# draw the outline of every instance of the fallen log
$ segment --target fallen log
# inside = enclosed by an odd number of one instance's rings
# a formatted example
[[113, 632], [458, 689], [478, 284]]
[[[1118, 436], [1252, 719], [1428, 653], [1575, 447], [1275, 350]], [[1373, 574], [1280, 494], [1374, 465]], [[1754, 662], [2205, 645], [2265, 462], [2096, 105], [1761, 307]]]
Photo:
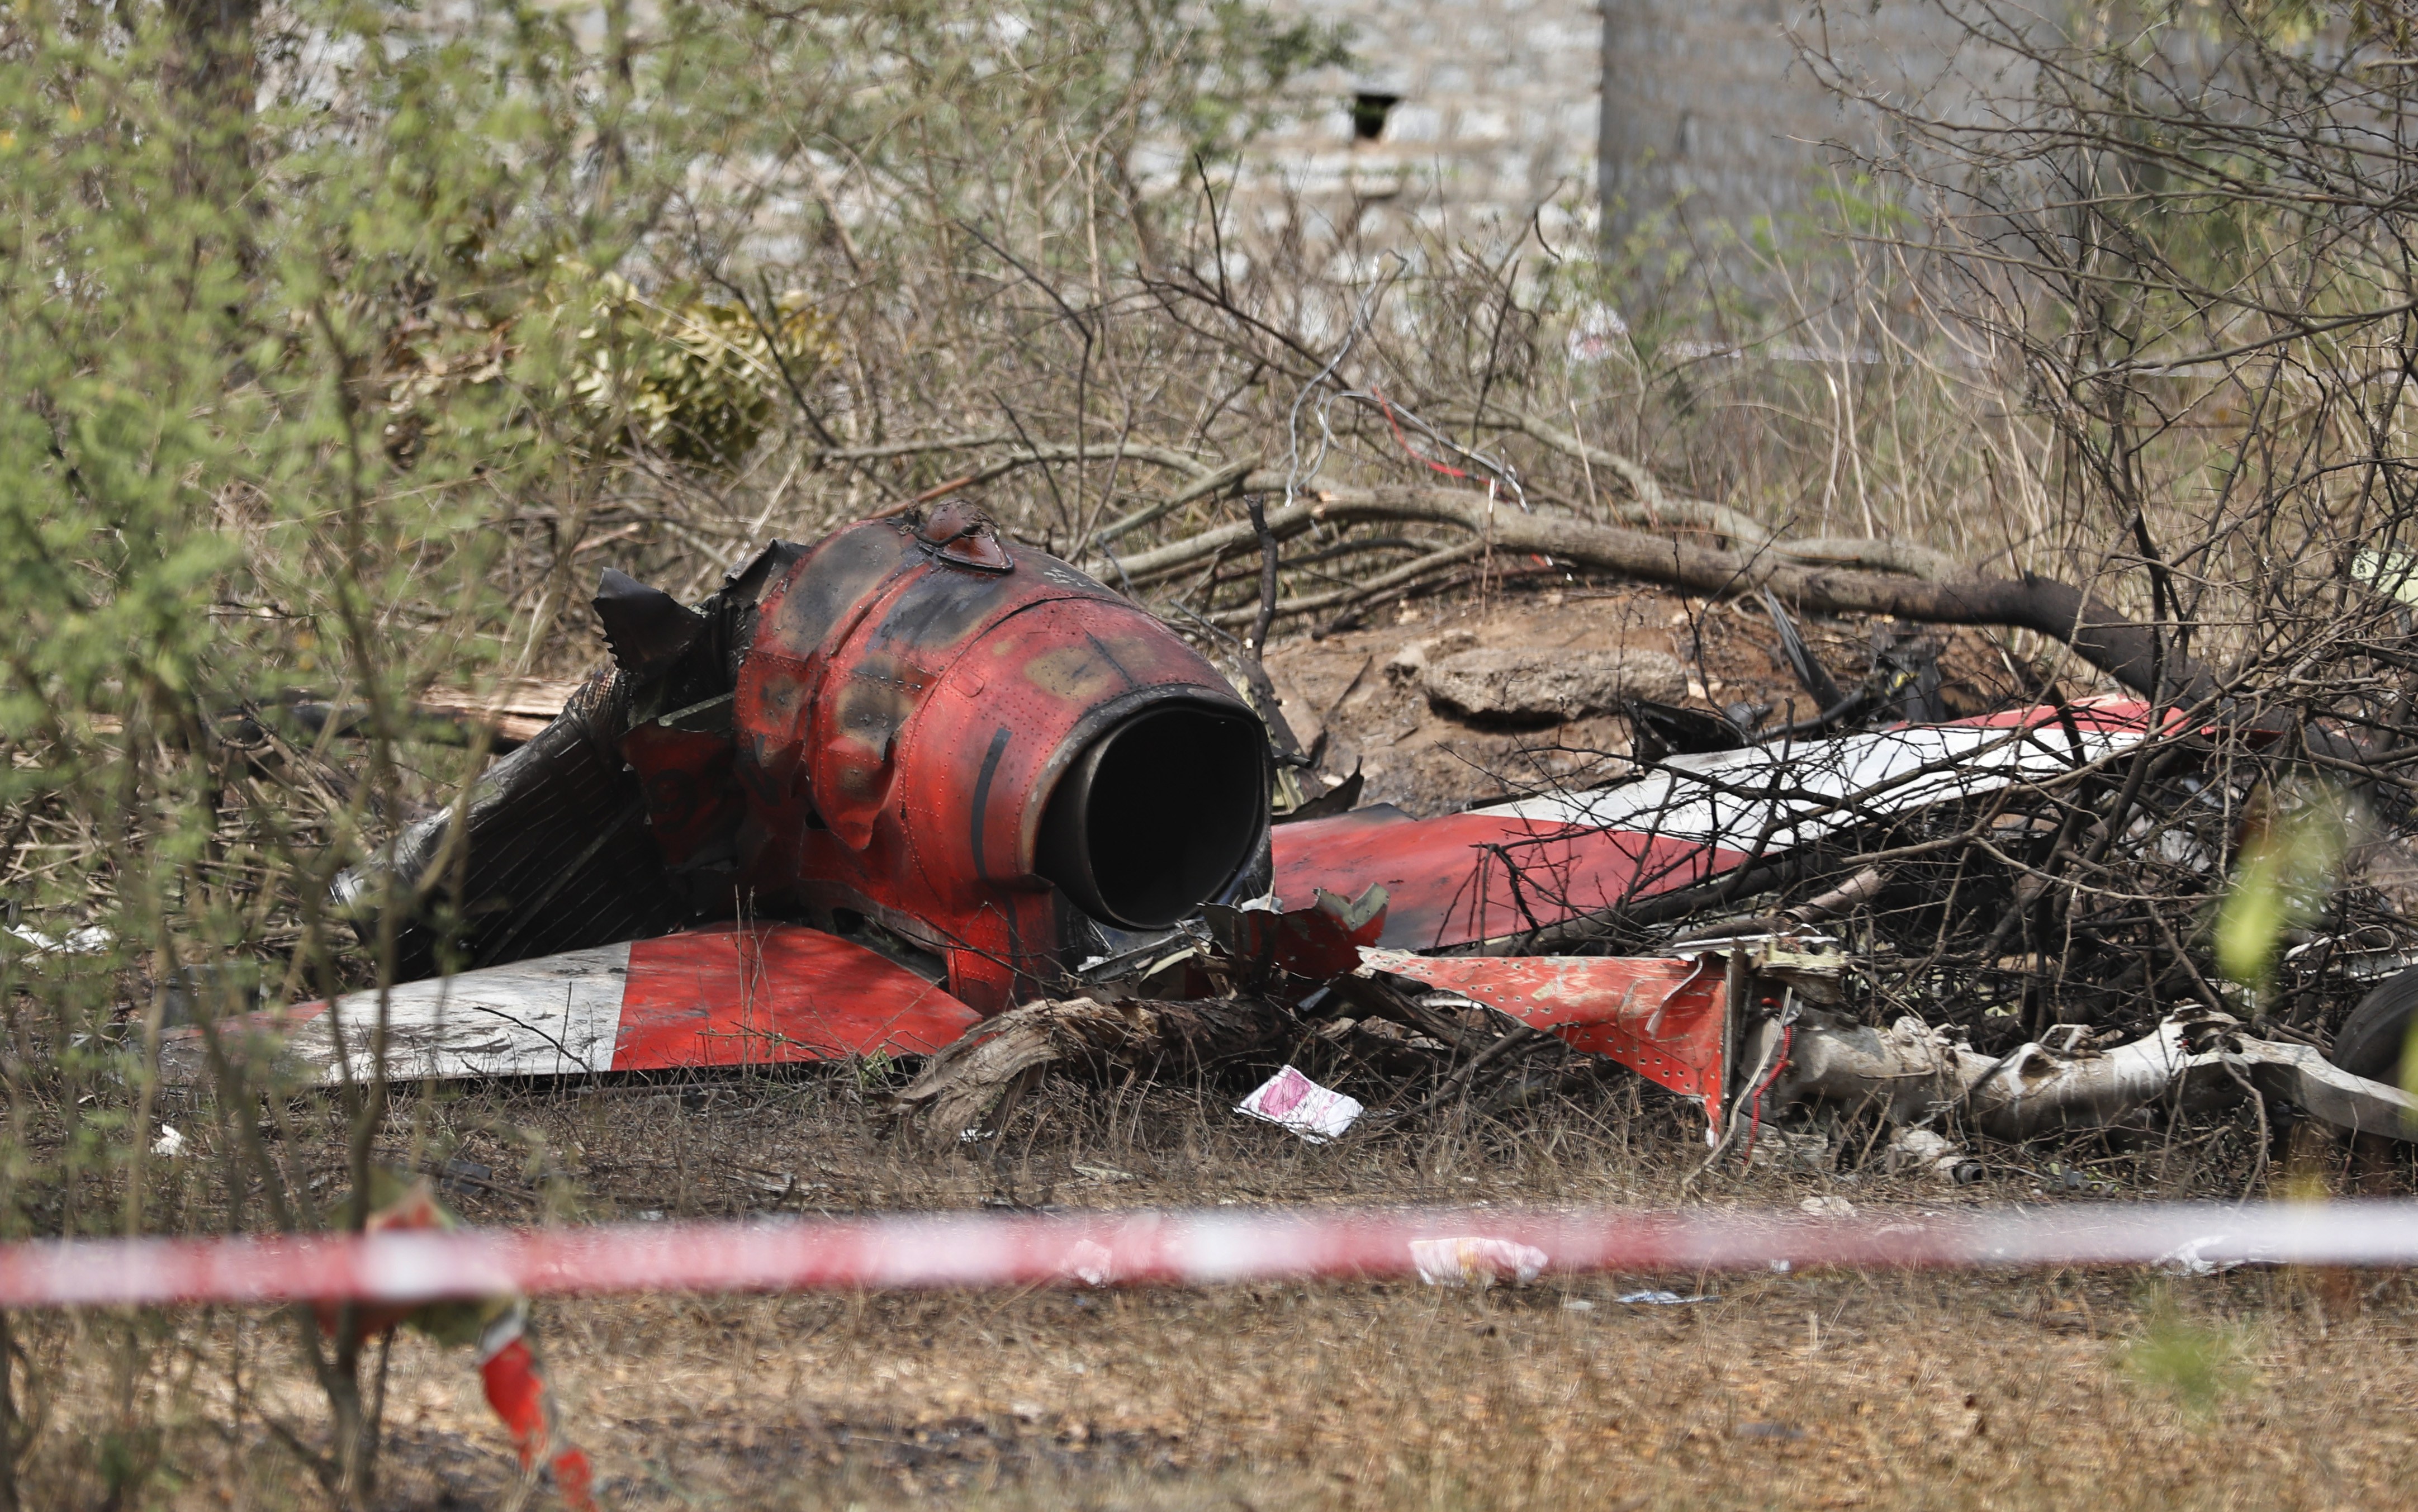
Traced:
[[[1328, 488], [1265, 513], [1267, 530], [1281, 541], [1321, 525], [1419, 522], [1462, 528], [1497, 552], [1542, 554], [1565, 562], [1706, 595], [1733, 595], [1768, 588], [1803, 611], [1887, 615], [1937, 624], [1991, 625], [2028, 629], [2070, 645], [2083, 659], [2137, 693], [2189, 705], [2213, 695], [2218, 686], [2211, 673], [2109, 604], [2073, 585], [2028, 573], [2014, 579], [1969, 575], [1931, 578], [1794, 560], [1783, 544], [1748, 553], [1566, 516], [1523, 512], [1464, 491], [1406, 486]], [[1125, 580], [1138, 585], [1164, 578], [1255, 539], [1251, 525], [1238, 521], [1124, 559], [1116, 564]], [[1285, 481], [1276, 474], [1255, 474], [1243, 480], [1244, 490], [1281, 491]], [[1825, 556], [1842, 553], [1839, 542], [1823, 542]]]
[[[1623, 523], [1662, 529], [1676, 527], [1708, 531], [1751, 553], [1775, 551], [1796, 561], [1854, 565], [1931, 578], [1957, 576], [1960, 566], [1944, 554], [1914, 542], [1866, 538], [1824, 538], [1792, 541], [1734, 508], [1713, 501], [1670, 493], [1650, 470], [1627, 457], [1593, 445], [1523, 412], [1491, 407], [1477, 423], [1517, 431], [1580, 462], [1591, 471], [1600, 469], [1631, 496], [1629, 503], [1612, 506], [1612, 514]], [[1440, 415], [1440, 421], [1456, 426], [1473, 423], [1473, 417], [1465, 413]]]
[[[1726, 596], [1768, 587], [1803, 611], [1889, 615], [1936, 624], [1991, 625], [2028, 629], [2070, 645], [2085, 660], [2135, 692], [2188, 705], [2214, 695], [2217, 680], [2204, 668], [2163, 644], [2158, 634], [2074, 586], [2031, 574], [2001, 579], [1962, 573], [1943, 554], [1913, 542], [1862, 538], [1787, 540], [1729, 506], [1672, 494], [1646, 467], [1520, 412], [1504, 411], [1456, 419], [1513, 429], [1604, 472], [1631, 496], [1615, 512], [1632, 525], [1707, 530], [1731, 543], [1726, 547], [1570, 516], [1529, 512], [1471, 491], [1399, 486], [1322, 488], [1266, 514], [1267, 535], [1282, 542], [1323, 523], [1421, 522], [1457, 527], [1477, 536], [1476, 549], [1535, 554], [1698, 593]], [[1287, 492], [1288, 476], [1142, 445], [1102, 449], [1025, 444], [1005, 466], [1119, 455], [1180, 471], [1189, 481], [1172, 496], [1094, 531], [1086, 551], [1109, 559], [1111, 579], [1126, 588], [1154, 582], [1260, 538], [1250, 522], [1234, 522], [1124, 558], [1108, 552], [1110, 542], [1201, 496]], [[1277, 619], [1330, 609], [1462, 564], [1474, 551], [1439, 543], [1439, 549], [1370, 585], [1298, 596], [1274, 604]], [[916, 443], [881, 451], [1005, 446], [1005, 436], [968, 436]]]

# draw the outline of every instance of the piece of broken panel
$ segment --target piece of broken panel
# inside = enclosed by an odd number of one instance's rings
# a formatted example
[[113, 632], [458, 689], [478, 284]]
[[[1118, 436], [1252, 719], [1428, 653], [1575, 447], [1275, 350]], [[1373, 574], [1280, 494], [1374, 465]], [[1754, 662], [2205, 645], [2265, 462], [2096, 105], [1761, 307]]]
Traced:
[[1720, 1131], [1730, 1069], [1725, 957], [1711, 954], [1696, 958], [1428, 956], [1378, 949], [1363, 950], [1363, 970], [1405, 977], [1455, 994], [1560, 1037], [1579, 1049], [1613, 1059], [1667, 1089], [1701, 1102], [1713, 1133]]
[[1948, 725], [1905, 726], [1828, 741], [1787, 742], [1674, 757], [1627, 784], [1568, 794], [1553, 794], [1423, 820], [1382, 805], [1335, 817], [1279, 826], [1273, 832], [1276, 893], [1288, 904], [1324, 890], [1351, 898], [1382, 885], [1391, 899], [1380, 945], [1419, 952], [1510, 939], [1577, 917], [1612, 910], [1691, 886], [1876, 818], [2058, 776], [2127, 750], [2146, 735], [2148, 710], [2138, 702], [2105, 700], [2021, 710]]

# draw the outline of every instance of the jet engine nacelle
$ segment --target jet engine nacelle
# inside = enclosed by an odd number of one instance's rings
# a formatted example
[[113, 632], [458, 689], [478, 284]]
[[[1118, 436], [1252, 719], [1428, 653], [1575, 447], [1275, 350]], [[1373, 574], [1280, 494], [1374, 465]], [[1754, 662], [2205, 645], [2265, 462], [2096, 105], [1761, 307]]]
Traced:
[[953, 994], [985, 1011], [1029, 994], [1053, 962], [1065, 930], [1061, 897], [1094, 921], [1124, 930], [1166, 927], [1221, 893], [1257, 855], [1268, 829], [1269, 765], [1263, 726], [1214, 667], [1153, 616], [1052, 557], [1001, 542], [978, 512], [944, 507], [918, 527], [860, 523], [828, 539], [765, 590], [735, 683], [733, 775], [746, 803], [736, 844], [740, 893], [829, 909], [855, 908], [946, 958]]
[[944, 962], [948, 990], [977, 1011], [994, 1012], [1043, 990], [1070, 941], [1169, 925], [1230, 891], [1266, 852], [1271, 763], [1263, 725], [1216, 668], [1153, 616], [1058, 559], [1002, 541], [978, 510], [945, 504], [922, 521], [858, 523], [808, 547], [772, 546], [696, 609], [609, 571], [596, 603], [616, 664], [543, 733], [492, 767], [471, 797], [464, 854], [446, 846], [443, 816], [399, 840], [393, 864], [444, 899], [404, 931], [402, 974], [498, 964], [739, 915], [845, 927], [864, 918]]

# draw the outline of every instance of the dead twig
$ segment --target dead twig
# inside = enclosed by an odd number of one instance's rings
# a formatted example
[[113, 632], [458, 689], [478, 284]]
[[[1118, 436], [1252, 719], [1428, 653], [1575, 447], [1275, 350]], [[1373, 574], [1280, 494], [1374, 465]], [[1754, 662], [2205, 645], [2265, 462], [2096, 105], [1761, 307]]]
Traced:
[[1209, 1068], [1222, 1061], [1283, 1046], [1298, 1028], [1293, 1014], [1275, 1002], [1256, 998], [1108, 1002], [1082, 998], [1033, 1002], [991, 1018], [937, 1055], [894, 1100], [894, 1109], [933, 1149], [943, 1149], [995, 1132], [1012, 1102], [1010, 1093], [1053, 1066], [1079, 1063], [1098, 1073], [1121, 1069], [1149, 1076]]

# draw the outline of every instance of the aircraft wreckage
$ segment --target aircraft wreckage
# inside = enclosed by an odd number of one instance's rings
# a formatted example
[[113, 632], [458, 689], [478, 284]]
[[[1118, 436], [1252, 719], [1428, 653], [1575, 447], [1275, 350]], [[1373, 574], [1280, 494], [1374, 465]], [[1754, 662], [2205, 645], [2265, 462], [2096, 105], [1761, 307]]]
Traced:
[[[1671, 756], [1622, 784], [1417, 819], [1384, 804], [1271, 826], [1272, 750], [1262, 718], [1212, 663], [1150, 613], [1061, 560], [1003, 540], [979, 510], [952, 502], [922, 517], [857, 523], [811, 546], [772, 544], [695, 607], [609, 571], [594, 602], [614, 659], [541, 734], [494, 763], [462, 809], [415, 826], [344, 886], [356, 909], [416, 898], [397, 925], [397, 986], [257, 1015], [251, 1043], [310, 1080], [550, 1077], [955, 1052], [1021, 1004], [1171, 1000], [1245, 986], [1307, 1011], [1380, 987], [1548, 1031], [1701, 1103], [1717, 1144], [1749, 1120], [1809, 1098], [1875, 1107], [1908, 1125], [1952, 1107], [1961, 1122], [2002, 1137], [2145, 1122], [2151, 1104], [2259, 1092], [2345, 1129], [2410, 1138], [2412, 1098], [2302, 1045], [2251, 1037], [2228, 1016], [2199, 1004], [2129, 1045], [2096, 1045], [2077, 1027], [1986, 1057], [1912, 1016], [1875, 1029], [1844, 1002], [1852, 964], [1816, 926], [1860, 885], [1726, 936], [1672, 942], [1653, 957], [1550, 953], [1601, 946], [1605, 918], [1668, 922], [1770, 887], [1793, 855], [1859, 822], [2100, 772], [2152, 733], [2152, 705], [2107, 699]], [[200, 1075], [204, 1031], [182, 1031], [162, 1050], [170, 1074]]]

